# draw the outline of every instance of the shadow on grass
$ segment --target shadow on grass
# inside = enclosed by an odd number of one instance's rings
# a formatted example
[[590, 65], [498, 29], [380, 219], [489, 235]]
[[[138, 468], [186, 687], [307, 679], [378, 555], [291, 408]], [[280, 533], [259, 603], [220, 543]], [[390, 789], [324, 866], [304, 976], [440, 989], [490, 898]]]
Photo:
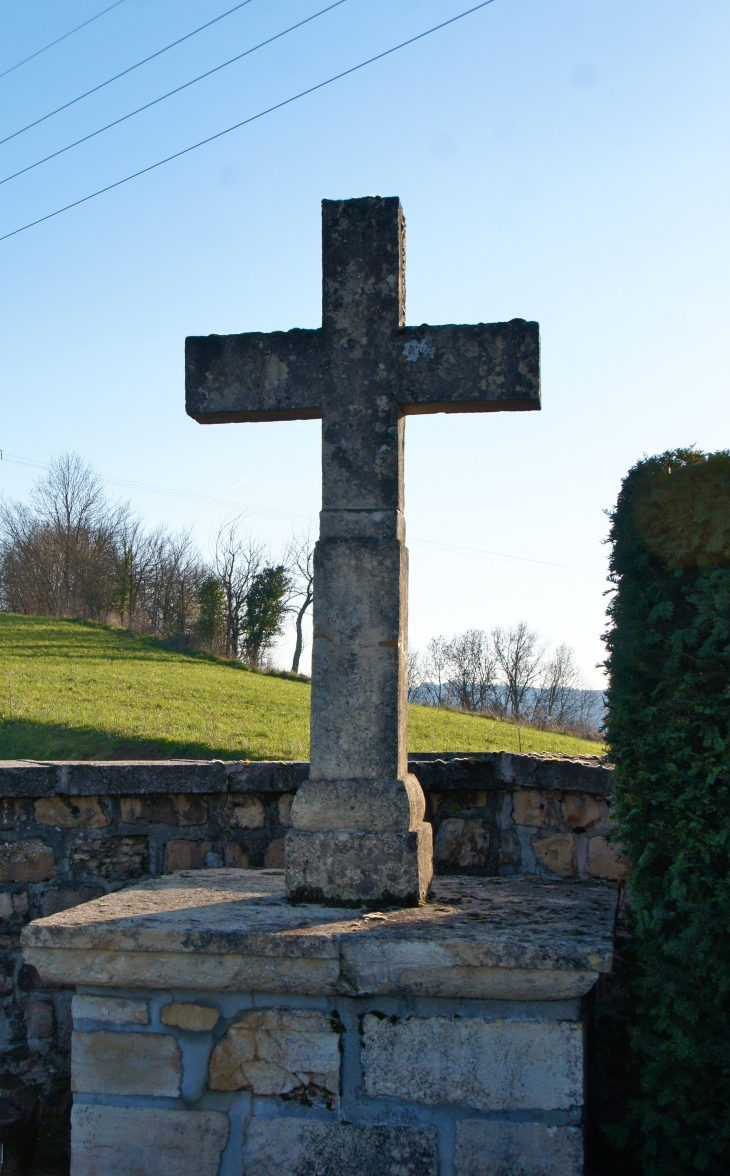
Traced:
[[46, 723], [22, 718], [10, 719], [0, 721], [0, 759], [68, 760], [122, 760], [187, 759], [258, 760], [266, 758], [246, 747], [222, 749], [203, 741], [185, 742], [160, 738], [136, 738], [88, 727], [69, 727], [61, 723]]

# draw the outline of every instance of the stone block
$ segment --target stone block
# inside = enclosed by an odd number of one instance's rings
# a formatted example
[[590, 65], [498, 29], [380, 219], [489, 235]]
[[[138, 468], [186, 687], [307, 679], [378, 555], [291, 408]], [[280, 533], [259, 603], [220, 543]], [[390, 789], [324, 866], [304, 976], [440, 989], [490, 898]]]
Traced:
[[165, 845], [163, 873], [171, 873], [179, 870], [206, 869], [206, 857], [211, 851], [212, 847], [209, 841], [172, 840]]
[[579, 1127], [551, 1126], [534, 1123], [509, 1123], [467, 1120], [456, 1123], [456, 1135], [455, 1176], [558, 1176], [583, 1176], [583, 1156], [582, 1133]]
[[292, 825], [291, 810], [294, 797], [294, 793], [285, 793], [278, 798], [277, 805], [278, 819], [280, 824], [285, 827], [289, 827]]
[[572, 833], [561, 833], [546, 837], [535, 837], [532, 844], [535, 855], [538, 861], [553, 872], [565, 877], [574, 876], [577, 872], [577, 856], [575, 839]]
[[244, 1140], [243, 1159], [245, 1176], [373, 1176], [437, 1176], [437, 1151], [436, 1132], [430, 1128], [398, 1126], [372, 1126], [364, 1128], [341, 1124], [310, 1122], [292, 1119], [253, 1119]]
[[309, 779], [297, 793], [292, 806], [291, 814], [293, 827], [302, 830], [356, 830], [368, 832], [392, 831], [407, 832], [419, 827], [425, 818], [425, 797], [417, 778], [408, 772], [402, 779]]
[[48, 880], [57, 873], [53, 849], [38, 837], [25, 840], [0, 844], [0, 882], [38, 882]]
[[94, 876], [116, 881], [137, 878], [148, 872], [149, 864], [148, 842], [145, 836], [120, 836], [106, 837], [89, 833], [79, 835], [72, 847], [69, 856], [69, 864], [72, 872]]
[[183, 793], [124, 797], [120, 797], [121, 820], [128, 824], [163, 824], [175, 826], [204, 825], [208, 819], [208, 808], [205, 800], [199, 795]]
[[15, 918], [21, 920], [25, 918], [29, 911], [29, 901], [27, 892], [21, 892], [13, 895], [12, 900], [13, 909]]
[[569, 829], [587, 829], [601, 821], [605, 821], [608, 816], [608, 807], [605, 801], [585, 793], [575, 792], [569, 792], [564, 794], [561, 805], [563, 822]]
[[285, 866], [285, 840], [282, 838], [273, 841], [267, 846], [264, 855], [264, 867], [271, 868], [283, 869]]
[[229, 796], [226, 806], [226, 820], [231, 824], [239, 828], [250, 829], [262, 828], [264, 824], [265, 814], [263, 803], [258, 797], [243, 794]]
[[210, 1062], [209, 1085], [212, 1090], [249, 1090], [258, 1095], [282, 1095], [308, 1104], [322, 1103], [331, 1107], [339, 1091], [340, 1050], [338, 1033], [329, 1017], [319, 1011], [276, 1009], [247, 1011], [241, 1015], [214, 1049]]
[[99, 897], [105, 892], [101, 887], [82, 886], [76, 890], [64, 889], [48, 890], [41, 901], [41, 912], [44, 917], [69, 909]]
[[176, 1040], [173, 1036], [156, 1034], [75, 1031], [72, 1040], [72, 1090], [83, 1093], [165, 1097], [178, 1097], [182, 1072], [181, 1054]]
[[52, 796], [36, 800], [34, 804], [35, 819], [39, 823], [61, 828], [101, 828], [110, 825], [110, 817], [103, 811], [98, 797], [70, 797]]
[[15, 828], [18, 823], [22, 820], [23, 814], [23, 801], [14, 797], [2, 797], [0, 800], [0, 830], [10, 830]]
[[489, 829], [483, 820], [470, 818], [447, 818], [440, 823], [436, 833], [434, 851], [435, 861], [441, 866], [460, 868], [487, 868], [489, 856], [490, 836]]
[[600, 835], [589, 839], [586, 866], [586, 870], [591, 876], [619, 882], [626, 878], [628, 870], [628, 864], [616, 847]]
[[71, 1176], [172, 1176], [216, 1176], [229, 1132], [229, 1116], [213, 1111], [170, 1110], [158, 1108], [76, 1105], [72, 1112], [72, 1153]]
[[286, 837], [286, 887], [289, 898], [295, 902], [328, 902], [334, 905], [360, 905], [371, 901], [381, 905], [419, 906], [424, 901], [431, 881], [433, 869], [432, 828], [425, 823], [410, 833], [388, 832], [369, 833], [348, 830], [317, 832], [291, 830]]
[[161, 1020], [164, 1025], [176, 1027], [186, 1031], [203, 1032], [213, 1030], [220, 1017], [219, 1011], [214, 1008], [193, 1003], [179, 1003], [175, 1002], [163, 1007], [161, 1014]]
[[72, 1014], [74, 1023], [84, 1020], [121, 1025], [147, 1025], [149, 1021], [147, 1002], [142, 999], [103, 997], [81, 994], [75, 994], [72, 1000]]
[[24, 1016], [27, 1032], [29, 1039], [47, 1039], [53, 1035], [55, 1023], [54, 1010], [53, 1005], [47, 1001], [29, 1001], [26, 1006]]
[[456, 1103], [483, 1110], [557, 1110], [580, 1105], [583, 1100], [583, 1027], [573, 1022], [513, 1021], [485, 1021], [469, 1018], [413, 1017], [393, 1022], [388, 1018], [370, 1014], [363, 1018], [363, 1064], [365, 1091], [371, 1097], [394, 1097], [427, 1104]]
[[513, 798], [513, 817], [515, 824], [522, 826], [529, 826], [539, 828], [553, 828], [560, 824], [560, 810], [555, 796], [535, 790], [515, 791]]
[[250, 865], [250, 860], [248, 851], [245, 846], [236, 843], [232, 843], [225, 846], [225, 866], [238, 869], [248, 869]]
[[499, 846], [499, 866], [517, 868], [520, 864], [521, 857], [519, 840], [513, 830], [507, 830], [501, 834]]
[[0, 920], [6, 921], [14, 917], [14, 910], [12, 896], [6, 892], [2, 892], [0, 895]]

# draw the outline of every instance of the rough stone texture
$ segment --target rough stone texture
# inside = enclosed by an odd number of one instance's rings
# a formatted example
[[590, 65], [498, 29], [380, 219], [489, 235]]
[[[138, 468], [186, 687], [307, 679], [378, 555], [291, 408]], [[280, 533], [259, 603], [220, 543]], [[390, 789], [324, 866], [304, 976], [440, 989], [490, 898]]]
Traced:
[[550, 883], [535, 879], [436, 879], [431, 899], [422, 907], [367, 914], [312, 904], [300, 907], [286, 902], [282, 876], [279, 872], [213, 870], [166, 876], [33, 923], [22, 932], [25, 957], [47, 982], [128, 987], [159, 987], [272, 992], [381, 993], [514, 999], [566, 999], [588, 991], [600, 971], [610, 970], [616, 894], [608, 883]]
[[72, 845], [69, 856], [69, 866], [72, 871], [82, 871], [95, 877], [122, 881], [134, 879], [147, 872], [149, 859], [148, 842], [144, 836], [104, 837], [95, 832], [80, 834]]
[[533, 848], [537, 859], [555, 873], [567, 877], [574, 877], [577, 872], [577, 856], [575, 839], [571, 833], [561, 833], [546, 837], [536, 837], [533, 841]]
[[213, 1029], [220, 1019], [220, 1015], [217, 1009], [193, 1003], [184, 1003], [177, 1002], [164, 1006], [161, 1012], [161, 1020], [163, 1024], [194, 1032], [207, 1032]]
[[369, 1096], [399, 1098], [427, 1104], [456, 1103], [483, 1110], [565, 1110], [583, 1103], [583, 1026], [570, 1022], [520, 1021], [482, 1021], [468, 1018], [412, 1017], [394, 1022], [389, 1018], [370, 1015], [363, 1018], [363, 1065], [365, 1090]]
[[101, 828], [110, 825], [110, 817], [102, 810], [98, 797], [64, 797], [56, 796], [37, 800], [34, 806], [36, 820], [42, 824], [52, 825], [62, 828]]
[[240, 828], [249, 829], [263, 828], [265, 818], [264, 807], [260, 799], [244, 795], [230, 796], [226, 811], [227, 817], [232, 824]]
[[208, 819], [208, 809], [204, 798], [193, 795], [174, 794], [168, 796], [162, 795], [121, 797], [120, 802], [120, 810], [121, 820], [127, 824], [159, 824], [175, 826], [191, 826], [205, 824]]
[[586, 868], [590, 875], [615, 881], [623, 881], [627, 873], [627, 865], [615, 846], [602, 837], [595, 837], [589, 841]]
[[423, 822], [414, 832], [382, 832], [372, 833], [344, 830], [320, 832], [290, 830], [286, 840], [286, 887], [291, 901], [356, 906], [363, 904], [393, 904], [416, 907], [425, 900], [433, 869], [433, 844], [431, 826]]
[[72, 1013], [75, 1024], [83, 1020], [120, 1025], [146, 1025], [150, 1022], [147, 1001], [131, 998], [105, 997], [77, 994], [72, 999]]
[[39, 882], [47, 880], [56, 874], [56, 864], [53, 850], [37, 837], [29, 840], [0, 844], [0, 882]]
[[[419, 828], [423, 817], [421, 786], [399, 787], [407, 773], [406, 738], [407, 605], [408, 561], [404, 541], [403, 461], [404, 415], [415, 412], [539, 409], [539, 334], [537, 324], [514, 320], [508, 324], [405, 329], [405, 222], [398, 198], [323, 201], [323, 313], [321, 330], [187, 339], [186, 344], [186, 404], [188, 413], [201, 423], [322, 417], [322, 510], [320, 539], [315, 548], [311, 720], [311, 772], [305, 795], [293, 811], [294, 832], [287, 837], [287, 887], [295, 900], [318, 895], [331, 902], [349, 902], [357, 894], [367, 901], [411, 904], [425, 894], [430, 878], [421, 841], [407, 834]], [[302, 831], [354, 830], [367, 833], [375, 868], [353, 880], [353, 861], [332, 838], [317, 841], [318, 855], [303, 851]]]
[[179, 1047], [174, 1037], [168, 1035], [106, 1032], [75, 1032], [72, 1039], [72, 1090], [83, 1093], [168, 1097], [179, 1097], [182, 1065]]
[[340, 1052], [338, 1035], [331, 1018], [320, 1012], [300, 1010], [270, 1009], [243, 1013], [215, 1048], [210, 1061], [209, 1085], [212, 1090], [248, 1090], [257, 1095], [284, 1095], [307, 1104], [322, 1103], [332, 1107], [339, 1090]]
[[212, 848], [211, 843], [207, 841], [174, 840], [168, 842], [165, 848], [165, 855], [163, 868], [165, 873], [170, 873], [181, 870], [203, 869], [207, 866], [206, 859]]
[[401, 1126], [372, 1126], [365, 1129], [341, 1124], [303, 1122], [291, 1119], [255, 1119], [250, 1123], [243, 1148], [244, 1176], [437, 1176], [436, 1133], [433, 1129]]
[[513, 819], [517, 825], [541, 828], [551, 828], [557, 825], [560, 819], [560, 809], [555, 797], [535, 791], [519, 791], [514, 794], [513, 807]]
[[73, 1145], [71, 1176], [161, 1176], [216, 1176], [229, 1132], [229, 1116], [213, 1111], [170, 1110], [157, 1108], [76, 1105], [72, 1111]]
[[105, 892], [101, 887], [82, 886], [78, 890], [60, 889], [49, 890], [43, 895], [40, 905], [40, 915], [48, 916], [92, 900], [101, 896]]
[[567, 1126], [548, 1126], [536, 1123], [508, 1123], [465, 1120], [456, 1123], [456, 1151], [455, 1176], [583, 1176], [583, 1157], [582, 1134], [579, 1128]]
[[446, 865], [458, 868], [484, 868], [488, 865], [490, 844], [489, 830], [485, 822], [477, 819], [447, 818], [440, 823], [434, 846], [435, 865]]
[[563, 823], [571, 829], [587, 829], [601, 821], [605, 821], [608, 817], [608, 807], [605, 802], [601, 800], [584, 793], [578, 792], [574, 793], [568, 793], [563, 797], [561, 806]]

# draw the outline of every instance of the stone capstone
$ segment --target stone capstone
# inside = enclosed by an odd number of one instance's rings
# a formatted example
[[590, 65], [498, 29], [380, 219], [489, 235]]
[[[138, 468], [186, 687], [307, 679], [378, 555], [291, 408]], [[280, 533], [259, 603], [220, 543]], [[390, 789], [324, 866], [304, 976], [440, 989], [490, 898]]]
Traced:
[[197, 1032], [207, 1032], [213, 1029], [220, 1018], [219, 1012], [214, 1008], [193, 1003], [183, 1003], [175, 1002], [163, 1007], [161, 1011], [161, 1020], [164, 1025], [176, 1027], [186, 1031]]
[[255, 1119], [250, 1123], [243, 1146], [244, 1176], [378, 1176], [437, 1176], [437, 1147], [435, 1130], [427, 1128], [398, 1125], [361, 1128], [344, 1124], [304, 1122], [298, 1119]]
[[213, 1111], [194, 1111], [130, 1106], [86, 1105], [76, 1102], [72, 1112], [72, 1133], [73, 1143], [72, 1176], [162, 1176], [216, 1176], [229, 1133], [228, 1115]]
[[472, 1018], [414, 1017], [398, 1020], [371, 1014], [363, 1018], [363, 1067], [365, 1091], [371, 1097], [401, 1098], [428, 1104], [457, 1103], [484, 1110], [565, 1110], [583, 1103], [583, 1028], [574, 1022], [480, 1020]]
[[74, 1031], [72, 1042], [72, 1089], [76, 1092], [95, 1094], [150, 1096], [175, 1098], [179, 1096], [182, 1067], [180, 1050], [175, 1037], [155, 1034]]
[[583, 1156], [582, 1133], [579, 1128], [567, 1126], [548, 1126], [544, 1124], [478, 1121], [465, 1120], [456, 1123], [456, 1150], [454, 1176], [558, 1176], [583, 1176]]
[[215, 1048], [210, 1060], [209, 1085], [212, 1090], [248, 1090], [257, 1095], [282, 1095], [308, 1102], [323, 1102], [330, 1106], [339, 1092], [340, 1053], [338, 1032], [331, 1018], [320, 1012], [306, 1010], [269, 1009], [247, 1012], [238, 1018]]

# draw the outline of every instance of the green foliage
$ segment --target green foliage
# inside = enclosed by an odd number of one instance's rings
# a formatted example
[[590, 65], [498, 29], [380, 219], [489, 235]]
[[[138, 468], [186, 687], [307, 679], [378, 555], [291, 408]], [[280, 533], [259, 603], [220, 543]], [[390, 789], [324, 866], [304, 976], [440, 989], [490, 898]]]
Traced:
[[259, 667], [264, 653], [268, 650], [275, 637], [280, 634], [286, 610], [286, 598], [291, 582], [286, 568], [282, 565], [266, 567], [254, 577], [247, 597], [244, 624], [244, 651], [247, 659], [252, 666]]
[[[219, 758], [224, 759], [308, 759], [310, 686], [305, 679], [288, 674], [254, 672], [246, 665], [201, 652], [176, 649], [171, 642], [103, 624], [49, 617], [34, 617], [0, 612], [0, 758], [73, 759]], [[410, 751], [457, 751], [518, 750], [518, 731], [515, 725], [423, 706], [409, 707]], [[523, 750], [568, 754], [601, 754], [602, 745], [523, 727], [521, 734]]]
[[612, 625], [608, 638], [610, 681], [607, 735], [616, 769], [615, 797], [616, 834], [631, 864], [630, 884], [637, 953], [632, 1046], [643, 1086], [629, 1129], [633, 1151], [638, 1146], [647, 1176], [684, 1176], [688, 1173], [726, 1174], [730, 1152], [730, 652], [730, 453], [707, 455], [684, 449], [639, 462], [625, 478], [612, 519], [612, 577], [617, 589], [610, 607]]
[[223, 587], [219, 579], [214, 576], [209, 576], [202, 583], [197, 593], [198, 607], [198, 617], [196, 627], [198, 638], [204, 646], [213, 651], [219, 651], [225, 632], [226, 619], [225, 608], [225, 596]]

